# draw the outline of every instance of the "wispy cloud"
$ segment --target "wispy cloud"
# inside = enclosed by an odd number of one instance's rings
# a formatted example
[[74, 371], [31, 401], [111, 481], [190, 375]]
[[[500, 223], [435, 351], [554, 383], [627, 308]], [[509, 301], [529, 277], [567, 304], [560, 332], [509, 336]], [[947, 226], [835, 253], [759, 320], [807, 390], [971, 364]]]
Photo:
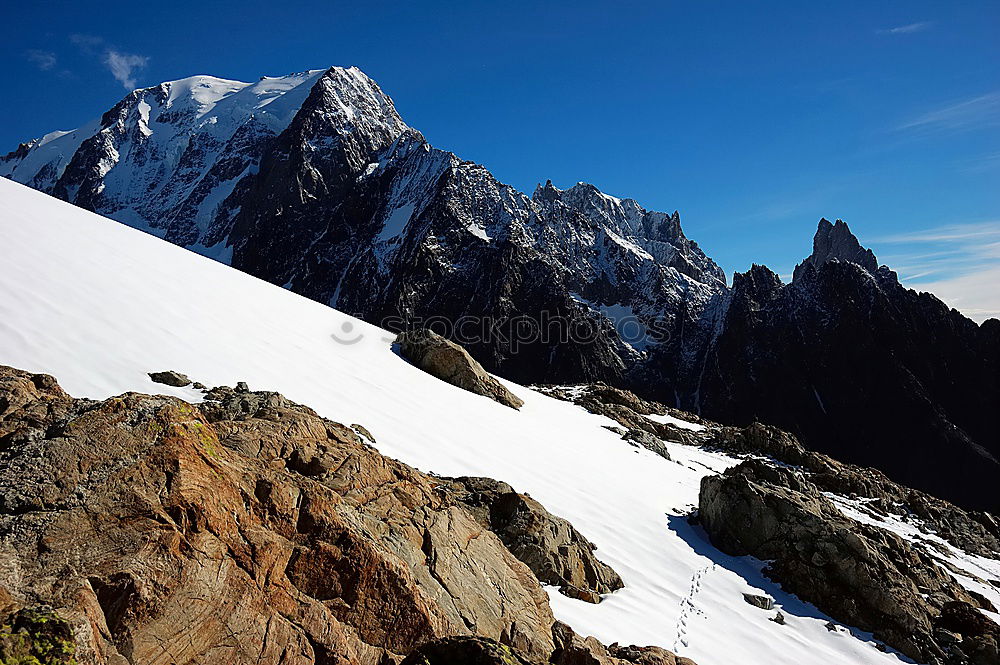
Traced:
[[875, 31], [879, 34], [887, 34], [891, 35], [908, 34], [924, 31], [932, 26], [932, 22], [917, 22], [898, 26], [885, 29], [882, 29]]
[[136, 74], [147, 65], [149, 58], [141, 55], [124, 53], [109, 48], [104, 54], [104, 63], [111, 72], [115, 79], [121, 83], [125, 89], [131, 91], [136, 87]]
[[54, 52], [32, 49], [25, 52], [25, 57], [34, 64], [41, 70], [46, 71], [52, 70], [57, 65], [57, 58]]
[[953, 102], [943, 107], [931, 110], [914, 117], [898, 126], [898, 130], [947, 131], [961, 131], [992, 126], [1000, 124], [1000, 92], [993, 92]]
[[78, 33], [70, 35], [69, 40], [78, 47], [83, 53], [94, 56], [100, 54], [101, 60], [117, 81], [122, 84], [125, 89], [130, 91], [136, 88], [138, 74], [148, 63], [150, 59], [146, 56], [123, 52], [107, 42], [103, 37], [87, 34]]
[[975, 320], [981, 321], [991, 317], [1000, 317], [1000, 219], [974, 223], [951, 224], [873, 239], [872, 244], [894, 251], [880, 255], [882, 261], [894, 268], [907, 286], [922, 291], [928, 291]]

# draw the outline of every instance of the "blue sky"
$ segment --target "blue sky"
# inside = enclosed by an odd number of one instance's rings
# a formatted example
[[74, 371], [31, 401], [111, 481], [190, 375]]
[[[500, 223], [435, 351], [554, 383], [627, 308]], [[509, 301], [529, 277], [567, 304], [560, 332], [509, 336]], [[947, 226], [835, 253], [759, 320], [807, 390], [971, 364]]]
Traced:
[[1000, 2], [690, 2], [461, 3], [215, 2], [127, 3], [111, 0], [101, 3], [8, 3], [5, 39], [0, 50], [9, 75], [0, 93], [0, 151], [13, 150], [21, 140], [81, 124], [108, 109], [127, 89], [200, 73], [245, 80], [332, 65], [359, 65], [393, 97], [402, 116], [436, 145], [487, 166], [502, 180], [527, 191], [549, 178], [561, 188], [585, 180], [614, 195], [632, 197], [648, 208], [680, 211], [685, 231], [730, 273], [762, 262], [784, 275], [808, 252], [818, 218], [842, 218], [914, 287], [929, 288], [977, 318], [1000, 311], [1000, 39]]

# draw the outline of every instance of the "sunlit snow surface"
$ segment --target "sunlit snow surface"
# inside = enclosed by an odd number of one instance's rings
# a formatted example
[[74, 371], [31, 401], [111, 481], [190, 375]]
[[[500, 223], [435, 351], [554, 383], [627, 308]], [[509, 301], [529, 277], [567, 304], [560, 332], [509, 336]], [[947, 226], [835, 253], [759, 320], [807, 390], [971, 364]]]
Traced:
[[[146, 372], [173, 368], [211, 386], [246, 380], [253, 389], [276, 390], [338, 422], [364, 424], [373, 434], [381, 451], [427, 471], [450, 475], [487, 475], [509, 482], [570, 521], [599, 546], [598, 555], [621, 574], [627, 586], [595, 606], [550, 592], [555, 614], [578, 631], [611, 642], [660, 645], [695, 659], [700, 665], [898, 663], [898, 656], [880, 652], [864, 637], [826, 629], [827, 617], [784, 593], [761, 575], [759, 561], [720, 555], [684, 517], [696, 503], [700, 478], [736, 463], [723, 455], [667, 443], [673, 462], [631, 446], [603, 427], [611, 421], [509, 383], [526, 404], [519, 412], [430, 378], [394, 354], [386, 332], [155, 238], [0, 178], [0, 363], [53, 374], [75, 396], [102, 398], [132, 390], [197, 399], [199, 392], [150, 383]], [[769, 620], [775, 614], [746, 604], [740, 594], [757, 590], [773, 595], [788, 624], [781, 626]], [[954, 553], [956, 566], [987, 566], [995, 578], [996, 564]]]
[[705, 429], [705, 426], [700, 424], [687, 421], [674, 417], [668, 414], [660, 415], [654, 414], [651, 414], [644, 416], [648, 419], [659, 423], [672, 425], [682, 429], [686, 429], [692, 431], [700, 431]]

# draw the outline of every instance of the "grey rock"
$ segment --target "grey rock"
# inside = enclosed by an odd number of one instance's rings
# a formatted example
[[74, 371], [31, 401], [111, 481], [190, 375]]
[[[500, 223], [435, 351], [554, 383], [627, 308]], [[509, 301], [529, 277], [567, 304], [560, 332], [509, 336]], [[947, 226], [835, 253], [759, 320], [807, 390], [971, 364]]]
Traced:
[[640, 398], [631, 391], [613, 387], [600, 382], [574, 386], [570, 390], [560, 386], [533, 386], [537, 390], [555, 398], [573, 402], [593, 413], [607, 417], [619, 423], [627, 433], [622, 436], [638, 442], [642, 431], [659, 440], [664, 440], [692, 445], [703, 443], [711, 439], [709, 427], [700, 432], [682, 429], [670, 424], [657, 422], [645, 416], [667, 414], [692, 423], [707, 424], [701, 417], [657, 402]]
[[627, 441], [640, 446], [668, 460], [672, 459], [669, 452], [661, 439], [645, 431], [632, 429], [626, 432], [622, 438]]
[[940, 616], [948, 607], [974, 607], [979, 601], [957, 584], [951, 576], [920, 550], [893, 533], [851, 520], [843, 515], [814, 484], [795, 471], [753, 458], [732, 468], [722, 475], [704, 477], [699, 498], [699, 519], [715, 545], [729, 555], [751, 555], [769, 562], [765, 573], [788, 590], [839, 621], [873, 633], [876, 638], [917, 660], [945, 659], [946, 653], [933, 635]]
[[446, 382], [471, 392], [487, 397], [517, 410], [523, 405], [523, 401], [511, 392], [485, 370], [463, 347], [429, 330], [415, 330], [400, 333], [395, 340], [402, 356], [424, 371]]
[[184, 387], [191, 384], [190, 380], [186, 375], [173, 371], [162, 371], [160, 372], [152, 372], [148, 374], [151, 380], [154, 382], [174, 387]]
[[352, 424], [351, 428], [371, 444], [375, 444], [376, 440], [371, 433], [367, 428], [361, 425], [357, 424]]
[[773, 599], [767, 596], [758, 595], [746, 593], [742, 593], [744, 600], [749, 604], [764, 610], [770, 610], [774, 608], [774, 603]]

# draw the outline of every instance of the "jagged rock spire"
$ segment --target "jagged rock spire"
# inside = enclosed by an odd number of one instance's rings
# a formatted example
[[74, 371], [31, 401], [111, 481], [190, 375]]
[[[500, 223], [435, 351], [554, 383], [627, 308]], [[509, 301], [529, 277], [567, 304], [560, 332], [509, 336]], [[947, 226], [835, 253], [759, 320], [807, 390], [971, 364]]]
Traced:
[[855, 235], [851, 232], [847, 224], [839, 219], [833, 224], [823, 217], [819, 222], [817, 231], [813, 241], [813, 253], [795, 268], [792, 280], [798, 280], [808, 265], [818, 268], [825, 263], [834, 260], [852, 262], [874, 274], [878, 269], [878, 262], [873, 252], [869, 249], [862, 246]]

